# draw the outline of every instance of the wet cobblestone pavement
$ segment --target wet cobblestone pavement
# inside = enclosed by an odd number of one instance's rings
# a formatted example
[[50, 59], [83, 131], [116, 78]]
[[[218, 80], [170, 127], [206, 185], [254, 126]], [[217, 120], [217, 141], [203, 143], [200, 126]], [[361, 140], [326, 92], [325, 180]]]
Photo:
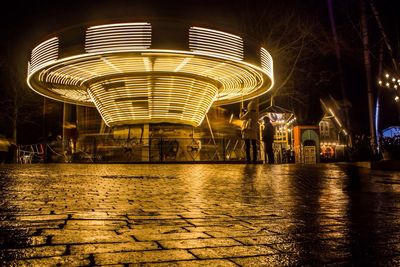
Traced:
[[135, 266], [316, 266], [326, 265], [339, 266], [400, 266], [400, 172], [375, 171], [348, 165], [323, 164], [315, 165], [251, 165], [227, 164], [203, 165], [199, 164], [167, 165], [0, 165], [0, 266], [87, 266], [92, 265]]

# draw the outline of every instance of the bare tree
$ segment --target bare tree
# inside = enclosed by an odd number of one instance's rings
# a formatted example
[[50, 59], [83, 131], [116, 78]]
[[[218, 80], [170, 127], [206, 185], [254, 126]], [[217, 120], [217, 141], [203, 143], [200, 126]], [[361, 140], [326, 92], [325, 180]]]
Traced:
[[250, 2], [247, 7], [243, 7], [244, 10], [241, 23], [244, 32], [263, 40], [264, 46], [272, 55], [274, 62], [274, 69], [275, 87], [270, 95], [262, 97], [260, 104], [264, 105], [269, 103], [269, 98], [274, 97], [275, 102], [279, 103], [279, 99], [285, 99], [286, 108], [294, 110], [298, 121], [302, 123], [314, 123], [319, 121], [319, 114], [320, 110], [307, 110], [318, 106], [310, 103], [319, 103], [319, 97], [327, 91], [328, 85], [332, 80], [333, 76], [327, 68], [323, 58], [334, 56], [334, 47], [330, 40], [330, 35], [320, 22], [311, 16], [307, 16], [293, 9], [289, 10], [284, 3], [278, 4], [275, 2], [264, 2], [257, 12]]
[[376, 144], [374, 119], [374, 115], [373, 104], [374, 100], [373, 91], [371, 71], [371, 64], [369, 46], [369, 40], [367, 22], [365, 4], [363, 0], [360, 0], [361, 6], [361, 28], [363, 45], [364, 57], [364, 63], [367, 83], [368, 103], [369, 121], [370, 123], [371, 147], [374, 153], [376, 149]]
[[41, 105], [40, 100], [28, 87], [25, 80], [26, 75], [25, 70], [26, 69], [16, 65], [15, 61], [12, 57], [12, 53], [9, 49], [9, 53], [2, 57], [3, 64], [0, 66], [2, 74], [2, 83], [0, 104], [0, 108], [2, 116], [2, 125], [7, 128], [1, 129], [8, 134], [16, 145], [18, 142], [18, 129], [25, 125], [36, 125], [34, 118], [40, 115], [41, 108], [37, 108]]

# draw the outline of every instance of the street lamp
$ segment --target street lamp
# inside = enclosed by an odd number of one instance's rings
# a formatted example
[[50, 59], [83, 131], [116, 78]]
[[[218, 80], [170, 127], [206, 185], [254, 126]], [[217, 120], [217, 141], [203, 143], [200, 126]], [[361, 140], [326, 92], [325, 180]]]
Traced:
[[378, 84], [380, 87], [392, 89], [394, 90], [395, 94], [394, 100], [397, 102], [399, 101], [399, 93], [398, 88], [400, 88], [400, 78], [393, 75], [388, 74], [390, 73], [385, 73], [383, 81], [382, 79], [378, 81]]
[[[393, 90], [394, 90], [395, 96], [394, 98], [395, 102], [399, 103], [400, 98], [399, 97], [399, 93], [398, 88], [400, 88], [400, 81], [399, 77], [397, 77], [388, 73], [385, 73], [384, 78], [385, 79], [382, 79], [378, 80], [378, 86], [382, 88], [387, 88]], [[376, 128], [375, 126], [376, 132], [378, 148], [378, 152], [380, 150], [379, 133], [379, 121], [380, 101], [380, 90], [378, 90], [378, 95], [376, 103], [375, 112], [375, 122]]]

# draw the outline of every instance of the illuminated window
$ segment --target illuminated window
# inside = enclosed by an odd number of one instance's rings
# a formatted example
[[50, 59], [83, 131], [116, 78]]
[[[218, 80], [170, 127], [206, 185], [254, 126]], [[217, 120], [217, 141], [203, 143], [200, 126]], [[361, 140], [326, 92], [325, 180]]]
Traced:
[[327, 121], [321, 121], [319, 124], [320, 132], [320, 136], [323, 137], [329, 137], [330, 135], [330, 131], [329, 122]]

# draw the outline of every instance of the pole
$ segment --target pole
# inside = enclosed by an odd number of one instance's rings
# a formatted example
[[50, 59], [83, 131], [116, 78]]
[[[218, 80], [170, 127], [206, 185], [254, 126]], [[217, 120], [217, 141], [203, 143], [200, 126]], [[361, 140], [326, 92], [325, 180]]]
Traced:
[[349, 107], [347, 102], [348, 100], [345, 88], [343, 77], [342, 59], [340, 51], [339, 43], [336, 28], [335, 18], [334, 16], [332, 0], [327, 0], [331, 29], [333, 37], [333, 39], [335, 47], [336, 61], [339, 74], [339, 78], [341, 90], [341, 93], [343, 100], [342, 100], [345, 118], [345, 125], [347, 132], [348, 130], [349, 136], [348, 144], [351, 148], [352, 146], [352, 131], [350, 123], [349, 112]]
[[63, 106], [63, 116], [62, 133], [62, 154], [64, 155], [65, 148], [66, 134], [66, 125], [67, 117], [66, 119], [67, 113], [66, 108], [67, 110], [67, 105], [64, 101]]
[[360, 0], [361, 6], [361, 27], [363, 47], [364, 61], [365, 70], [366, 74], [367, 86], [368, 99], [369, 117], [369, 122], [371, 139], [370, 142], [372, 151], [375, 156], [376, 153], [376, 138], [375, 134], [374, 115], [373, 107], [374, 105], [374, 98], [372, 88], [371, 71], [371, 67], [369, 51], [369, 42], [367, 22], [365, 5], [364, 0]]

